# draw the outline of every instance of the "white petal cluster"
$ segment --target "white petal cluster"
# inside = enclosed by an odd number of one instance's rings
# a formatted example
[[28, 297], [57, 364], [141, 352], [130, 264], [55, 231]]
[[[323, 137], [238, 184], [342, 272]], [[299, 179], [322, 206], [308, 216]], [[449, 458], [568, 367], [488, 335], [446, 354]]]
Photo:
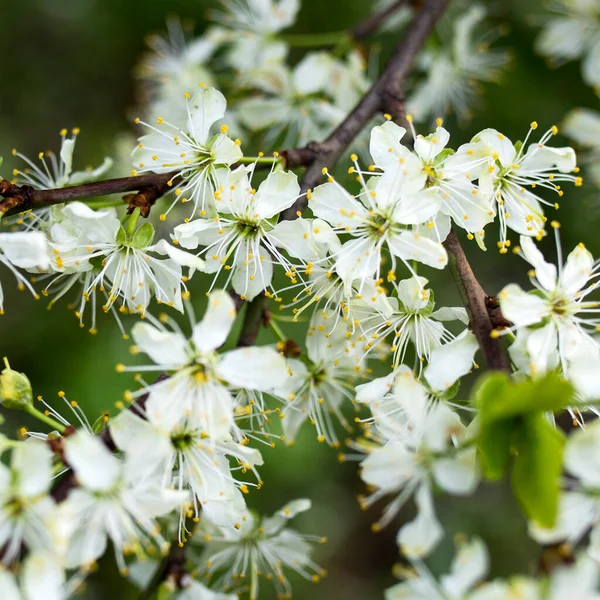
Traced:
[[572, 60], [582, 59], [581, 71], [584, 82], [594, 88], [600, 87], [600, 7], [595, 0], [557, 0], [550, 5], [553, 14], [545, 18], [543, 28], [535, 43], [536, 51], [547, 58], [550, 65], [556, 67]]
[[481, 539], [475, 538], [460, 545], [448, 572], [436, 580], [426, 567], [423, 562], [415, 562], [415, 572], [410, 572], [406, 580], [386, 590], [385, 596], [386, 600], [511, 600], [515, 598], [530, 600], [558, 600], [572, 596], [584, 600], [597, 600], [600, 596], [596, 590], [600, 575], [597, 563], [583, 554], [578, 556], [574, 564], [559, 566], [551, 575], [538, 580], [523, 576], [512, 578], [508, 580], [496, 579], [489, 581], [483, 581], [488, 574], [490, 566], [487, 548]]
[[261, 518], [249, 512], [239, 529], [227, 530], [214, 525], [210, 520], [202, 518], [200, 522], [200, 532], [203, 537], [203, 549], [199, 557], [203, 572], [207, 579], [214, 581], [216, 588], [225, 591], [236, 589], [240, 582], [245, 582], [251, 600], [259, 599], [259, 577], [263, 577], [274, 585], [279, 598], [287, 598], [291, 596], [291, 586], [285, 574], [286, 570], [293, 571], [310, 580], [317, 582], [326, 572], [311, 559], [313, 543], [326, 543], [326, 538], [301, 534], [287, 526], [289, 521], [299, 514], [312, 508], [310, 500], [298, 499], [287, 504], [270, 517]]
[[485, 23], [486, 10], [482, 4], [477, 3], [472, 5], [452, 22], [453, 38], [438, 50], [428, 50], [420, 55], [420, 66], [426, 74], [425, 78], [415, 86], [407, 101], [407, 109], [418, 122], [454, 113], [459, 119], [464, 120], [470, 117], [477, 105], [481, 84], [499, 81], [510, 58], [508, 51], [489, 47], [499, 35]]
[[522, 236], [519, 247], [514, 249], [533, 267], [528, 273], [535, 290], [526, 293], [519, 285], [510, 283], [497, 296], [504, 315], [514, 325], [499, 333], [516, 333], [515, 338], [509, 350], [512, 359], [518, 369], [531, 376], [539, 376], [559, 367], [566, 378], [570, 379], [584, 399], [596, 398], [600, 391], [592, 376], [596, 364], [600, 364], [600, 346], [596, 338], [599, 321], [597, 316], [600, 305], [597, 301], [587, 297], [597, 289], [598, 264], [582, 243], [575, 247], [562, 265], [560, 242], [558, 235], [558, 223], [555, 223], [559, 261], [558, 267], [545, 261], [544, 257], [531, 238]]
[[[236, 400], [232, 392], [239, 389], [269, 392], [289, 378], [284, 358], [272, 347], [239, 348], [223, 353], [216, 352], [228, 336], [236, 317], [235, 307], [229, 295], [219, 290], [210, 295], [208, 308], [202, 320], [195, 325], [189, 340], [179, 330], [171, 331], [158, 321], [137, 323], [132, 331], [136, 352], [146, 353], [156, 363], [148, 368], [172, 374], [128, 397], [132, 399], [147, 394], [143, 418], [126, 410], [110, 423], [111, 433], [117, 445], [141, 474], [155, 474], [167, 485], [192, 492], [191, 504], [197, 517], [201, 512], [220, 526], [232, 526], [240, 523], [245, 513], [245, 504], [241, 492], [248, 493], [248, 485], [257, 486], [261, 483], [255, 468], [263, 463], [260, 452], [247, 446], [248, 439], [239, 440], [235, 430]], [[242, 473], [253, 472], [258, 480], [254, 483], [236, 480], [233, 472], [241, 469]], [[229, 457], [237, 461], [239, 468], [231, 469]], [[188, 509], [182, 506], [182, 519]]]

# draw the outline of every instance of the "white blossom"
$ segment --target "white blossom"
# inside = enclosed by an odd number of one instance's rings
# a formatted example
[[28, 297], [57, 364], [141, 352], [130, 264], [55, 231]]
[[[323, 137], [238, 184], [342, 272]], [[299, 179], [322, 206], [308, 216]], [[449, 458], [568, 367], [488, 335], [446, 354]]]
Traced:
[[543, 30], [536, 40], [535, 47], [537, 52], [547, 57], [551, 66], [558, 66], [569, 61], [582, 58], [582, 75], [585, 83], [595, 88], [600, 87], [600, 8], [595, 0], [554, 0], [551, 5], [552, 11], [557, 15], [545, 19]]
[[462, 147], [463, 152], [470, 156], [481, 157], [488, 156], [489, 164], [482, 167], [478, 175], [480, 190], [489, 199], [490, 209], [496, 212], [500, 222], [500, 237], [499, 246], [502, 253], [507, 252], [507, 228], [511, 229], [522, 235], [541, 238], [544, 234], [546, 219], [542, 205], [558, 207], [557, 203], [549, 202], [538, 195], [537, 187], [550, 189], [562, 197], [563, 191], [558, 184], [565, 181], [572, 182], [577, 186], [582, 184], [581, 177], [570, 174], [578, 172], [575, 153], [571, 147], [554, 148], [546, 145], [550, 138], [558, 133], [558, 129], [553, 127], [544, 134], [538, 142], [527, 145], [530, 135], [538, 126], [534, 121], [523, 143], [513, 144], [506, 136], [494, 129], [485, 129], [475, 136], [470, 143]]
[[410, 341], [414, 347], [416, 356], [415, 360], [423, 362], [429, 358], [432, 351], [455, 337], [443, 326], [445, 321], [461, 320], [466, 325], [468, 320], [465, 308], [459, 307], [443, 307], [434, 311], [435, 304], [432, 290], [425, 288], [429, 280], [418, 276], [392, 283], [393, 295], [387, 296], [381, 292], [370, 298], [363, 296], [363, 307], [357, 305], [353, 311], [355, 318], [354, 325], [360, 333], [358, 341], [364, 343], [363, 350], [365, 355], [392, 336], [391, 349], [394, 367], [404, 362]]
[[426, 175], [421, 175], [417, 159], [399, 169], [386, 171], [382, 176], [363, 183], [361, 192], [356, 196], [351, 195], [338, 183], [332, 180], [315, 188], [309, 198], [309, 206], [316, 216], [328, 222], [336, 232], [349, 234], [352, 238], [345, 242], [336, 255], [336, 270], [343, 281], [348, 282], [359, 279], [363, 282], [374, 277], [379, 280], [381, 268], [381, 254], [384, 247], [389, 250], [392, 260], [390, 271], [395, 272], [397, 257], [414, 273], [408, 262], [414, 260], [438, 269], [443, 269], [449, 260], [442, 244], [429, 238], [414, 230], [413, 226], [424, 224], [437, 214], [441, 202], [435, 188], [424, 189]]
[[260, 518], [250, 511], [239, 529], [223, 529], [216, 526], [210, 521], [202, 518], [200, 522], [200, 533], [204, 535], [203, 544], [204, 548], [200, 557], [206, 576], [214, 580], [218, 589], [228, 590], [235, 589], [241, 579], [247, 581], [250, 600], [256, 600], [259, 596], [259, 574], [274, 584], [278, 597], [285, 598], [291, 597], [291, 586], [285, 574], [285, 570], [294, 571], [302, 576], [316, 582], [326, 573], [311, 559], [312, 549], [311, 542], [324, 543], [327, 539], [312, 535], [303, 535], [288, 527], [288, 522], [298, 514], [310, 509], [312, 503], [306, 499], [298, 499], [289, 503], [276, 512], [272, 517]]
[[304, 422], [308, 420], [316, 427], [318, 441], [327, 443], [335, 447], [339, 447], [338, 437], [335, 430], [335, 421], [339, 422], [349, 431], [350, 427], [343, 413], [343, 404], [353, 400], [354, 390], [352, 382], [361, 372], [361, 368], [357, 363], [357, 358], [353, 351], [352, 344], [346, 337], [346, 328], [343, 321], [336, 320], [335, 316], [324, 311], [315, 313], [309, 326], [306, 339], [307, 356], [305, 360], [291, 358], [287, 360], [290, 377], [274, 390], [274, 394], [285, 402], [281, 415], [285, 439], [289, 443], [293, 442]]
[[[247, 493], [250, 485], [261, 485], [254, 466], [262, 464], [262, 458], [258, 450], [230, 441], [207, 440], [202, 431], [192, 428], [186, 423], [168, 428], [163, 422], [153, 422], [125, 410], [110, 422], [110, 432], [117, 446], [124, 451], [129, 466], [141, 478], [157, 477], [164, 487], [171, 486], [180, 492], [192, 491], [191, 505], [181, 505], [179, 521], [179, 542], [185, 539], [185, 518], [191, 506], [194, 517], [198, 517], [201, 511], [204, 516], [220, 526], [227, 527], [239, 526], [245, 514], [245, 503], [241, 492]], [[255, 473], [258, 484], [236, 480], [233, 474], [238, 471]], [[236, 467], [230, 467], [230, 457], [238, 462]]]
[[281, 212], [292, 205], [299, 195], [300, 191], [296, 174], [273, 169], [257, 190], [252, 188], [247, 167], [241, 166], [220, 180], [215, 195], [216, 217], [196, 219], [177, 226], [174, 231], [173, 240], [182, 247], [188, 249], [204, 248], [199, 254], [205, 259], [207, 272], [216, 273], [213, 286], [221, 270], [229, 272], [225, 288], [231, 283], [232, 287], [243, 299], [252, 300], [262, 291], [271, 290], [269, 294], [277, 294], [271, 285], [274, 267], [277, 263], [283, 266], [288, 277], [293, 281], [296, 277], [293, 266], [281, 253], [277, 247], [283, 244], [276, 238], [275, 220]]
[[136, 120], [152, 132], [139, 138], [138, 143], [132, 154], [133, 166], [133, 174], [152, 172], [161, 174], [173, 172], [173, 176], [169, 183], [174, 187], [175, 199], [171, 206], [161, 217], [163, 220], [177, 202], [193, 202], [190, 218], [197, 214], [199, 206], [201, 215], [212, 213], [214, 205], [214, 195], [217, 185], [216, 179], [219, 169], [225, 170], [243, 156], [238, 141], [234, 141], [226, 134], [228, 126], [222, 125], [218, 134], [211, 136], [211, 129], [216, 122], [223, 118], [226, 108], [226, 99], [217, 89], [201, 85], [200, 90], [193, 95], [188, 92], [184, 93], [186, 109], [185, 121], [172, 123], [160, 115], [157, 119], [157, 125], [152, 125], [137, 119]]
[[454, 113], [462, 120], [469, 118], [478, 100], [477, 96], [482, 83], [499, 81], [503, 69], [509, 61], [509, 54], [504, 50], [489, 47], [499, 35], [485, 24], [486, 10], [482, 4], [476, 3], [459, 15], [453, 22], [453, 36], [451, 42], [445, 44], [438, 50], [427, 50], [420, 55], [418, 63], [422, 70], [426, 72], [425, 78], [417, 84], [407, 100], [407, 111], [418, 121]]
[[[468, 439], [467, 430], [458, 416], [444, 403], [431, 401], [427, 388], [418, 382], [408, 368], [402, 366], [393, 377], [393, 395], [385, 397], [390, 381], [382, 380], [359, 393], [359, 400], [368, 402], [374, 398], [372, 407], [376, 430], [366, 429], [366, 440], [354, 444], [358, 450], [369, 454], [361, 464], [361, 479], [375, 490], [361, 502], [365, 508], [387, 495], [394, 495], [393, 499], [387, 506], [382, 517], [373, 527], [378, 530], [388, 524], [414, 493], [417, 506], [417, 517], [398, 531], [397, 542], [403, 554], [412, 557], [428, 555], [443, 536], [443, 530], [435, 515], [432, 492], [433, 481], [446, 492], [458, 495], [468, 495], [475, 490], [479, 479], [475, 448], [467, 446], [461, 449], [460, 444]], [[384, 402], [379, 401], [384, 395]]]
[[52, 481], [52, 453], [42, 441], [32, 439], [17, 445], [12, 451], [10, 468], [0, 463], [0, 547], [2, 551], [0, 558], [4, 563], [10, 563], [19, 556], [22, 543], [31, 550], [46, 549], [61, 552], [64, 546], [64, 538], [61, 533], [54, 500], [49, 494]]
[[30, 185], [37, 189], [52, 189], [80, 185], [100, 179], [109, 171], [113, 163], [112, 159], [106, 157], [101, 165], [96, 168], [91, 168], [81, 171], [73, 171], [73, 155], [77, 137], [81, 130], [74, 128], [71, 137], [67, 137], [68, 132], [66, 128], [60, 131], [61, 141], [61, 147], [58, 157], [53, 151], [39, 152], [38, 157], [41, 167], [15, 149], [12, 154], [22, 159], [28, 166], [24, 170], [14, 169], [12, 174], [17, 178], [16, 185]]
[[[181, 266], [188, 266], [191, 271], [204, 268], [204, 262], [195, 256], [170, 245], [163, 239], [152, 245], [155, 233], [151, 223], [145, 223], [135, 230], [127, 230], [122, 226], [113, 209], [95, 211], [83, 203], [72, 201], [61, 210], [62, 219], [53, 224], [49, 231], [50, 259], [51, 265], [56, 274], [49, 276], [50, 282], [43, 291], [44, 295], [53, 294], [51, 305], [70, 290], [79, 287], [81, 295], [75, 314], [82, 324], [86, 305], [92, 303], [92, 331], [96, 330], [95, 317], [99, 291], [104, 297], [103, 311], [116, 313], [114, 305], [120, 300], [119, 312], [130, 312], [144, 314], [153, 296], [160, 302], [183, 312], [182, 289], [186, 292]], [[157, 259], [154, 254], [168, 257]]]
[[42, 598], [46, 600], [65, 600], [71, 596], [71, 591], [75, 588], [76, 578], [67, 584], [61, 558], [50, 551], [33, 548], [23, 561], [23, 567], [18, 580], [14, 575], [0, 564], [0, 597], [4, 600], [38, 600]]
[[225, 29], [224, 35], [231, 46], [227, 54], [227, 59], [231, 66], [242, 71], [264, 62], [275, 54], [282, 61], [287, 53], [287, 44], [277, 39], [276, 34], [293, 25], [300, 6], [300, 0], [221, 0], [222, 10], [212, 12], [213, 18], [219, 22]]
[[99, 439], [83, 431], [67, 438], [64, 443], [66, 461], [73, 470], [80, 486], [71, 490], [66, 500], [60, 504], [59, 511], [69, 537], [69, 544], [66, 556], [66, 566], [70, 568], [89, 565], [104, 554], [109, 537], [113, 545], [117, 564], [122, 571], [126, 571], [125, 554], [144, 556], [150, 546], [157, 545], [165, 553], [169, 543], [160, 535], [155, 518], [167, 514], [184, 503], [188, 497], [184, 491], [168, 489], [156, 478], [144, 478], [134, 464], [121, 461], [108, 450]]
[[[4, 266], [15, 276], [20, 290], [28, 289], [36, 299], [39, 297], [26, 275], [20, 272], [19, 268], [35, 273], [47, 271], [50, 267], [50, 261], [48, 255], [48, 247], [45, 235], [40, 232], [26, 232], [0, 233], [0, 263]], [[4, 314], [4, 295], [1, 282], [0, 283], [0, 315]]]
[[595, 315], [598, 311], [598, 303], [585, 298], [597, 288], [597, 266], [591, 254], [583, 244], [579, 244], [568, 256], [564, 265], [557, 232], [558, 267], [545, 261], [543, 256], [530, 237], [521, 236], [519, 253], [533, 268], [529, 273], [535, 291], [525, 292], [518, 284], [509, 284], [499, 293], [498, 298], [503, 314], [514, 325], [500, 333], [517, 332], [516, 341], [511, 347], [510, 352], [519, 368], [532, 375], [542, 374], [560, 365], [565, 376], [569, 374], [569, 361], [576, 352], [583, 349], [592, 356], [599, 356], [599, 346], [592, 336], [599, 322]]
[[174, 322], [165, 316], [164, 321], [172, 326], [171, 330], [155, 319], [149, 317], [152, 323], [139, 322], [131, 329], [136, 351], [146, 353], [155, 364], [146, 367], [118, 365], [118, 370], [173, 372], [171, 377], [159, 379], [155, 384], [145, 386], [135, 394], [128, 395], [129, 400], [148, 393], [145, 409], [150, 420], [170, 430], [183, 425], [209, 438], [208, 443], [230, 439], [234, 421], [234, 401], [230, 390], [241, 388], [267, 392], [282, 384], [288, 377], [284, 358], [273, 347], [256, 347], [238, 348], [220, 354], [216, 351], [226, 341], [236, 317], [236, 311], [232, 300], [226, 292], [218, 290], [210, 294], [208, 307], [202, 320], [194, 325], [191, 338], [187, 339]]

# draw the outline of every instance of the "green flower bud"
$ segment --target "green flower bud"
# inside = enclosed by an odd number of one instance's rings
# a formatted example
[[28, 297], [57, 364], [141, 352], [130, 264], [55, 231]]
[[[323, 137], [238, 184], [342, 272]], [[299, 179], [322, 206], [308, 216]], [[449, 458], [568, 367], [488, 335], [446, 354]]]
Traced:
[[31, 383], [25, 374], [12, 370], [6, 357], [4, 357], [5, 368], [0, 375], [0, 404], [10, 409], [22, 410], [26, 410], [33, 405], [33, 393]]
[[103, 413], [100, 417], [95, 420], [92, 426], [92, 432], [95, 434], [99, 434], [103, 432], [106, 427], [109, 420], [108, 413]]
[[136, 230], [132, 240], [131, 244], [133, 248], [141, 250], [152, 244], [155, 235], [155, 231], [153, 225], [149, 222], [145, 222]]

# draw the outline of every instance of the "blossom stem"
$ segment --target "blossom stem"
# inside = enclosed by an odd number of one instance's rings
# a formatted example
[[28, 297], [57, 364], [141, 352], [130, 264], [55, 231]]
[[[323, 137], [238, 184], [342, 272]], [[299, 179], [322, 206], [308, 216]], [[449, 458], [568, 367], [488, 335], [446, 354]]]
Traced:
[[282, 158], [278, 156], [264, 157], [266, 156], [259, 157], [249, 156], [245, 156], [238, 159], [237, 163], [242, 164], [257, 164], [270, 165], [284, 162]]
[[269, 326], [273, 331], [279, 339], [280, 341], [285, 342], [287, 341], [287, 337], [273, 319], [270, 319], [269, 324]]
[[261, 326], [265, 323], [266, 299], [264, 294], [260, 294], [250, 302], [247, 305], [241, 332], [237, 344], [238, 347], [246, 347], [254, 345]]
[[56, 430], [63, 435], [66, 429], [64, 425], [32, 406], [27, 406], [25, 412], [42, 422]]

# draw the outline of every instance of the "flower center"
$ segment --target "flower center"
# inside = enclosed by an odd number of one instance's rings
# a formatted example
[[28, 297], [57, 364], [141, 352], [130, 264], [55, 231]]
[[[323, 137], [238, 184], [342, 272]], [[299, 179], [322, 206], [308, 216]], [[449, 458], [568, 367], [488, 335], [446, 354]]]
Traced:
[[189, 432], [182, 432], [171, 435], [171, 442], [174, 448], [179, 450], [184, 451], [190, 448], [194, 443], [194, 435]]

